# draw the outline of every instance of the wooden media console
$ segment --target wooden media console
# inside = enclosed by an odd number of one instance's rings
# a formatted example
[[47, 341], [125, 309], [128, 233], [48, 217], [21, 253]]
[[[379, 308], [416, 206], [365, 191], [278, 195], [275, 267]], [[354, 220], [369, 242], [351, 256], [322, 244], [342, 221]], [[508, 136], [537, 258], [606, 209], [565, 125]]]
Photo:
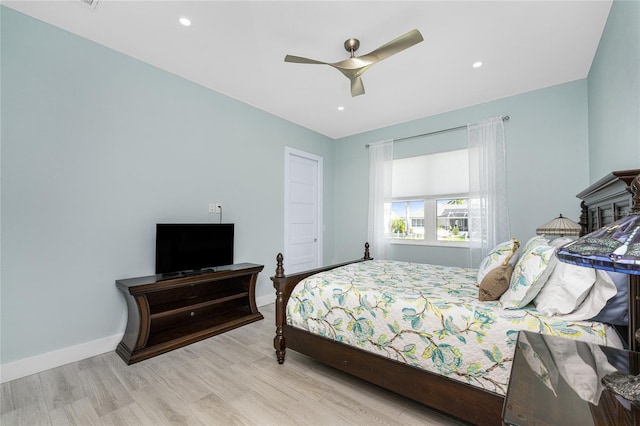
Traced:
[[128, 310], [128, 320], [124, 336], [115, 351], [128, 365], [154, 356], [262, 319], [263, 315], [257, 309], [255, 301], [255, 288], [259, 272], [263, 270], [263, 265], [241, 263], [211, 268], [196, 272], [181, 272], [126, 279], [116, 281], [117, 287], [125, 293]]

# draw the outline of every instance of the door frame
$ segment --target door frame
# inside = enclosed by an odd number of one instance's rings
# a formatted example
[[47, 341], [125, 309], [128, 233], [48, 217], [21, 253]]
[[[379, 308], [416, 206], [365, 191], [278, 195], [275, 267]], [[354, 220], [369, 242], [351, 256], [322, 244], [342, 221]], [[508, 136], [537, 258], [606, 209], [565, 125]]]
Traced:
[[291, 156], [295, 156], [317, 162], [317, 197], [316, 201], [317, 209], [316, 213], [317, 221], [316, 225], [317, 245], [317, 251], [316, 256], [318, 267], [323, 266], [323, 231], [324, 227], [323, 222], [323, 157], [296, 149], [285, 145], [284, 154], [284, 246], [283, 255], [286, 263], [289, 238], [289, 199], [290, 167], [289, 161]]

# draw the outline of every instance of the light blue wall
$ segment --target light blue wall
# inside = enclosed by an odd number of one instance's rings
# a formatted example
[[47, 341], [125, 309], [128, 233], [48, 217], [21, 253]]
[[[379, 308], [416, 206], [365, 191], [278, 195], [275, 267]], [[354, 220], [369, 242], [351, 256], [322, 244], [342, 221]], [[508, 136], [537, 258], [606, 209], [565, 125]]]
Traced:
[[[368, 162], [366, 143], [384, 139], [395, 139], [453, 127], [495, 116], [510, 115], [510, 120], [505, 122], [507, 169], [507, 185], [512, 236], [524, 241], [534, 235], [536, 228], [560, 214], [579, 221], [579, 202], [574, 196], [588, 184], [587, 104], [587, 80], [580, 80], [422, 119], [337, 140], [335, 156], [336, 166], [335, 182], [336, 234], [336, 257], [343, 258], [358, 253], [367, 234]], [[413, 246], [392, 246], [391, 258], [458, 266], [469, 266], [468, 250]], [[466, 144], [466, 131], [462, 130], [394, 144], [398, 151], [412, 151], [420, 145], [435, 151], [458, 148]]]
[[283, 191], [284, 145], [288, 145], [324, 157], [325, 252], [324, 259], [333, 259], [333, 144], [332, 140], [126, 56], [0, 6], [1, 18], [2, 89], [1, 202], [2, 273], [1, 302], [1, 363], [5, 363], [121, 333], [126, 321], [125, 301], [113, 282], [117, 279], [154, 273], [155, 229], [156, 222], [217, 222], [218, 216], [207, 213], [208, 202], [223, 202], [225, 222], [236, 223], [236, 261], [265, 264], [257, 289], [258, 296], [275, 294], [269, 278], [275, 269], [275, 255], [283, 249]]
[[640, 168], [640, 1], [615, 1], [612, 6], [609, 17], [588, 77], [589, 117], [589, 141], [590, 181], [595, 182], [612, 171]]

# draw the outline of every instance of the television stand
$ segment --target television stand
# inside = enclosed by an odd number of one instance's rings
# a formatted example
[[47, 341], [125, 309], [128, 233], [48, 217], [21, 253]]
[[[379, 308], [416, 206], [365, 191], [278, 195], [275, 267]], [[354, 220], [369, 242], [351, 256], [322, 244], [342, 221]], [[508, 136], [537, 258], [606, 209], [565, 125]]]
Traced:
[[117, 347], [116, 352], [128, 365], [262, 319], [263, 315], [257, 309], [255, 301], [255, 288], [258, 275], [264, 266], [248, 263], [242, 263], [206, 269], [195, 275], [178, 273], [174, 275], [162, 274], [136, 278], [117, 280], [115, 285], [125, 294], [128, 310], [128, 321], [123, 338]]

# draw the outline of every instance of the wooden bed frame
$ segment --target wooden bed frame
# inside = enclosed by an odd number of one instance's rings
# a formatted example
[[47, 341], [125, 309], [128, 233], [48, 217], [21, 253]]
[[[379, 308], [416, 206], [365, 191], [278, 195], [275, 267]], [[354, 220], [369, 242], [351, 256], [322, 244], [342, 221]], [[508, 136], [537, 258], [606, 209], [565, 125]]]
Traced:
[[[292, 327], [286, 324], [286, 305], [293, 289], [298, 282], [314, 274], [352, 263], [371, 260], [368, 242], [362, 259], [284, 276], [283, 255], [278, 253], [276, 273], [271, 279], [276, 290], [276, 307], [275, 311], [276, 333], [274, 344], [278, 362], [283, 365], [287, 348], [308, 356], [325, 364], [364, 380], [409, 398], [461, 420], [477, 425], [501, 425], [504, 396], [452, 379], [417, 368]], [[590, 199], [582, 204], [583, 214], [583, 234], [603, 225], [599, 223], [586, 225], [586, 212], [593, 207], [599, 212], [606, 207], [615, 211], [620, 210], [615, 203], [627, 203], [633, 211], [640, 208], [640, 194], [631, 182], [640, 170], [612, 172], [613, 179], [606, 178], [607, 183], [598, 182], [579, 194], [578, 198], [586, 200], [585, 194], [598, 199], [597, 203]], [[630, 276], [630, 341], [636, 331], [640, 347], [640, 276]], [[613, 192], [609, 180], [624, 182]], [[640, 176], [635, 185], [640, 188]], [[383, 370], [387, 374], [378, 374]]]
[[[411, 366], [292, 327], [286, 324], [286, 305], [293, 289], [298, 282], [316, 273], [353, 263], [371, 260], [367, 242], [363, 258], [353, 261], [284, 276], [283, 255], [278, 253], [276, 273], [271, 279], [276, 290], [276, 307], [275, 311], [276, 331], [274, 342], [278, 363], [283, 364], [287, 348], [308, 356], [325, 364], [364, 380], [409, 398], [462, 420], [479, 425], [500, 425], [504, 396], [488, 391], [436, 374]], [[387, 371], [382, 376], [379, 371]]]

